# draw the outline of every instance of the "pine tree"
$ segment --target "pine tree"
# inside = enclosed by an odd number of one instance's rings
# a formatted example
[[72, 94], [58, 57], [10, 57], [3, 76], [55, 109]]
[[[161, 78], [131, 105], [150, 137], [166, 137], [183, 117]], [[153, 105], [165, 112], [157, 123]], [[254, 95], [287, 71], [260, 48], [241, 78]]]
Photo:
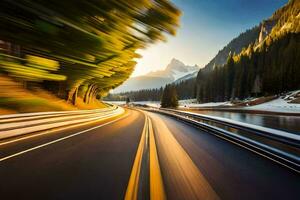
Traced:
[[178, 107], [178, 99], [176, 89], [173, 84], [172, 86], [171, 84], [170, 89], [170, 107], [174, 108]]
[[261, 76], [257, 75], [254, 82], [252, 92], [252, 94], [253, 92], [256, 97], [260, 92], [261, 94], [261, 82], [260, 77]]
[[178, 102], [177, 93], [175, 88], [174, 85], [169, 84], [167, 85], [166, 85], [163, 91], [162, 97], [161, 100], [161, 107], [166, 108], [176, 108], [178, 106]]

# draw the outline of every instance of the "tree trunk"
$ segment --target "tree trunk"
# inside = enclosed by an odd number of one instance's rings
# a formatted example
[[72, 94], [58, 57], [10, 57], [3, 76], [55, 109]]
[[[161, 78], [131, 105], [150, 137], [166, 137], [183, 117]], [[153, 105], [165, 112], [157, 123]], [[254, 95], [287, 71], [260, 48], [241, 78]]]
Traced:
[[91, 103], [93, 96], [92, 97], [93, 93], [94, 87], [92, 87], [91, 91], [90, 91], [88, 99], [88, 103]]
[[97, 87], [94, 91], [93, 96], [93, 101], [94, 103], [97, 97], [98, 89]]
[[89, 102], [89, 97], [92, 89], [94, 85], [92, 84], [89, 85], [84, 97], [84, 101], [87, 105]]
[[94, 99], [95, 92], [97, 89], [97, 87], [93, 87], [90, 93], [89, 103], [93, 101]]
[[68, 91], [67, 100], [67, 102], [70, 102], [74, 105], [76, 105], [77, 99], [78, 87], [72, 87], [74, 88], [70, 88], [72, 89]]
[[77, 87], [73, 95], [72, 100], [72, 104], [75, 105], [77, 104], [78, 88], [79, 87]]

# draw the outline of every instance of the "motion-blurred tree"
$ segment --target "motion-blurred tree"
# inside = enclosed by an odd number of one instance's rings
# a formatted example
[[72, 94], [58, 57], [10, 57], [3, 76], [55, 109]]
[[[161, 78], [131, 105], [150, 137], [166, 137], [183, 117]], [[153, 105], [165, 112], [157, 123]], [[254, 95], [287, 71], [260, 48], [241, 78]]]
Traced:
[[147, 47], [147, 44], [165, 40], [165, 34], [175, 35], [176, 30], [179, 25], [180, 12], [169, 0], [112, 0], [108, 1], [96, 0], [47, 0], [49, 1], [39, 0], [17, 1], [4, 0], [0, 2], [0, 39], [9, 42], [22, 46], [22, 55], [34, 55], [54, 60], [60, 63], [60, 67], [57, 72], [67, 78], [65, 82], [60, 82], [59, 87], [55, 92], [75, 104], [76, 102], [77, 94], [81, 94], [87, 104], [99, 94], [104, 96], [109, 90], [114, 88], [121, 84], [129, 77], [133, 70], [136, 63], [134, 59], [139, 57], [135, 50]]

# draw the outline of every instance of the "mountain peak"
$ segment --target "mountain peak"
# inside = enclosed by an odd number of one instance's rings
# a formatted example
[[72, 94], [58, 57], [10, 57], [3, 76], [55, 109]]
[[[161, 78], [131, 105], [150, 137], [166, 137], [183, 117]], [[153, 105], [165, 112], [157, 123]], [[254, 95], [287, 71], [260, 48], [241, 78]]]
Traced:
[[170, 62], [166, 67], [166, 68], [162, 70], [154, 71], [150, 72], [145, 75], [134, 77], [129, 78], [123, 85], [114, 90], [114, 93], [130, 91], [135, 91], [143, 89], [148, 89], [159, 88], [164, 86], [167, 84], [171, 83], [176, 80], [186, 76], [190, 74], [194, 77], [198, 70], [199, 70], [199, 66], [198, 65], [190, 66], [186, 65], [182, 62], [177, 59], [173, 58]]
[[184, 63], [179, 60], [175, 58], [172, 58], [171, 62], [169, 63], [172, 64], [170, 63], [177, 64], [175, 63], [179, 64], [179, 63], [183, 65], [186, 65]]
[[173, 58], [169, 64], [167, 66], [165, 70], [168, 71], [174, 69], [184, 68], [186, 65], [182, 62], [177, 59]]

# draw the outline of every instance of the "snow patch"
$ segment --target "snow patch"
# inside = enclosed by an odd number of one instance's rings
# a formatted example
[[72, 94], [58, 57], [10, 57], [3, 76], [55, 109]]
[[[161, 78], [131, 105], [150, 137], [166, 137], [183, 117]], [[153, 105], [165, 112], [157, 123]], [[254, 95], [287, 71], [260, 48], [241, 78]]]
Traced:
[[300, 104], [292, 103], [288, 103], [290, 102], [297, 97], [295, 96], [300, 93], [300, 90], [296, 90], [288, 93], [287, 94], [276, 99], [268, 102], [253, 106], [247, 107], [244, 109], [255, 110], [259, 110], [275, 112], [290, 113], [300, 113]]
[[103, 101], [104, 103], [108, 103], [117, 105], [121, 105], [126, 104], [126, 101]]
[[150, 107], [160, 108], [160, 102], [158, 101], [135, 101], [137, 102], [132, 102], [130, 103], [142, 105], [146, 105]]
[[189, 102], [186, 100], [182, 100], [184, 101], [179, 101], [179, 107], [190, 108], [194, 108], [211, 107], [226, 106], [230, 106], [234, 105], [232, 104], [228, 101], [224, 102], [214, 102], [206, 103], [198, 104], [196, 100], [193, 102]]
[[254, 110], [259, 110], [276, 112], [291, 113], [300, 113], [300, 104], [288, 103], [285, 99], [279, 98], [278, 99], [272, 100], [272, 101], [257, 105], [248, 107], [243, 108], [245, 109]]
[[172, 77], [173, 77], [175, 81], [188, 75], [191, 74], [195, 73], [195, 71], [190, 72], [192, 71], [190, 71], [184, 72], [176, 70], [172, 70]]

